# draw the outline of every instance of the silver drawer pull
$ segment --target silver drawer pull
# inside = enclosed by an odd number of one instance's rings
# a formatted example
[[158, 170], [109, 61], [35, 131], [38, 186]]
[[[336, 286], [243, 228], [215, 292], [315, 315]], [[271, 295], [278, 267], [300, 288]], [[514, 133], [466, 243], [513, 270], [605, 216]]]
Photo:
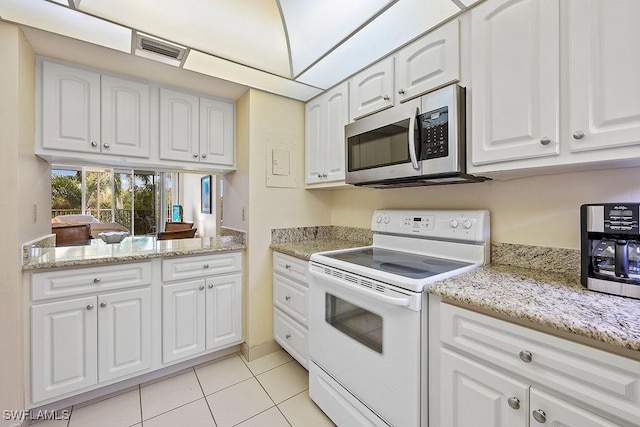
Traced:
[[287, 295], [286, 297], [285, 295], [285, 300], [288, 301], [292, 298], [291, 297]]
[[547, 137], [545, 137], [540, 140], [540, 142], [541, 144], [546, 146], [547, 145], [551, 143], [551, 139]]
[[202, 154], [201, 156], [202, 158], [206, 158], [207, 156], [207, 154]]
[[580, 140], [584, 138], [585, 136], [585, 132], [578, 130], [580, 131], [575, 131], [573, 134], [573, 138], [577, 140]]
[[287, 333], [285, 336], [285, 337], [287, 340], [290, 339], [291, 335]]
[[521, 351], [519, 354], [520, 359], [524, 362], [526, 363], [530, 363], [532, 362], [532, 358], [533, 356], [531, 352], [527, 351]]
[[102, 302], [101, 304], [100, 302], [100, 307], [104, 308], [107, 307], [108, 304], [106, 302]]
[[389, 101], [390, 99], [391, 98], [387, 95], [386, 94], [383, 98], [384, 101]]
[[97, 142], [93, 141], [92, 140], [91, 145], [92, 147], [96, 147], [98, 146]]
[[93, 279], [93, 282], [97, 284], [101, 282], [101, 278], [97, 277]]
[[86, 306], [87, 311], [88, 310], [92, 310], [94, 307], [94, 305], [92, 304], [90, 304]]
[[285, 267], [286, 270], [291, 269], [292, 266], [288, 264], [286, 264]]
[[203, 267], [204, 268], [206, 269], [209, 268], [209, 264], [204, 264]]
[[205, 289], [205, 287], [206, 286], [202, 285], [200, 286], [199, 287], [200, 292], [201, 291]]
[[111, 146], [107, 143], [104, 143], [103, 146], [105, 149], [109, 149], [110, 147]]
[[198, 158], [199, 156], [199, 154], [198, 153], [194, 153], [193, 156], [194, 158]]
[[535, 410], [532, 413], [533, 418], [539, 423], [546, 423], [547, 418], [546, 417], [546, 413], [543, 411], [539, 409]]
[[406, 93], [405, 92], [404, 89], [400, 89], [398, 92], [398, 94], [402, 95]]
[[515, 410], [519, 410], [520, 408], [520, 402], [518, 398], [516, 397], [509, 397], [507, 401], [510, 407]]
[[208, 287], [209, 289], [213, 289], [214, 285], [213, 284], [209, 284]]

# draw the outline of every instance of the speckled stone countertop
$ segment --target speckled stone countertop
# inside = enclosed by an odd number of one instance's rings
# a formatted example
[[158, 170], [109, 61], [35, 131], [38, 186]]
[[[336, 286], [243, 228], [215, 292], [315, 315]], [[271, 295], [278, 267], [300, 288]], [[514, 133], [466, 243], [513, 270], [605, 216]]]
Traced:
[[599, 293], [587, 290], [579, 283], [579, 277], [573, 274], [549, 272], [507, 265], [493, 264], [482, 268], [432, 284], [427, 288], [429, 292], [449, 300], [481, 308], [529, 322], [590, 338], [615, 346], [640, 352], [640, 300]]
[[244, 242], [234, 236], [223, 236], [219, 237], [212, 237], [172, 240], [158, 240], [154, 237], [127, 237], [122, 242], [114, 244], [107, 244], [101, 240], [92, 240], [90, 245], [44, 248], [33, 248], [30, 257], [22, 267], [23, 271], [74, 266], [81, 266], [136, 261], [155, 258], [212, 253], [223, 251], [241, 250], [246, 248]]
[[361, 242], [356, 242], [348, 240], [344, 240], [327, 238], [320, 238], [322, 239], [317, 239], [302, 241], [282, 243], [272, 243], [270, 246], [273, 250], [308, 261], [313, 253], [318, 252], [367, 246], [366, 244]]

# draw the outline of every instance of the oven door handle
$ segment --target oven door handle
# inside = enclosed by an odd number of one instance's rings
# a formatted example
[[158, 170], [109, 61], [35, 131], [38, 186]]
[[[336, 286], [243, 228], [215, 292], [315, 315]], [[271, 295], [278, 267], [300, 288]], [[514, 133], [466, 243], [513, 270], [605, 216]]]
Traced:
[[365, 296], [387, 304], [403, 307], [411, 307], [411, 298], [407, 296], [406, 298], [396, 297], [392, 297], [375, 292], [349, 282], [319, 273], [310, 268], [310, 273], [320, 279], [325, 280], [343, 287]]
[[416, 109], [415, 114], [414, 112], [410, 118], [408, 133], [408, 147], [411, 163], [413, 168], [417, 170], [420, 168], [417, 157], [415, 135], [415, 124], [417, 117], [419, 113], [419, 109]]

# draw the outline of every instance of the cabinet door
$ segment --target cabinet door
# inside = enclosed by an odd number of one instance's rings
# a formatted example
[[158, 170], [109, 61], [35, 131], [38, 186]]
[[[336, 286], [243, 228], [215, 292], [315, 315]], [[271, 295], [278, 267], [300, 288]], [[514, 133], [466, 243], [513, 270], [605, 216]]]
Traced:
[[66, 301], [37, 305], [31, 307], [31, 363], [32, 401], [36, 403], [82, 389], [97, 383], [97, 320], [96, 297], [87, 297]]
[[325, 156], [323, 177], [325, 182], [338, 181], [345, 181], [345, 126], [349, 121], [349, 106], [348, 102], [349, 98], [348, 82], [345, 82], [328, 92], [324, 97], [324, 138]]
[[160, 93], [160, 159], [183, 161], [198, 161], [200, 156], [199, 149], [199, 98], [194, 95], [161, 88]]
[[619, 0], [614, 2], [602, 0], [573, 0], [570, 4], [570, 64], [570, 122], [566, 129], [565, 140], [570, 141], [571, 151], [584, 151], [640, 144], [640, 27], [637, 22], [640, 15], [640, 3], [636, 0]]
[[206, 98], [200, 98], [200, 161], [204, 163], [233, 166], [234, 162], [234, 108], [233, 104], [218, 101]]
[[599, 416], [571, 404], [563, 400], [533, 388], [532, 387], [530, 395], [530, 427], [545, 426], [570, 427], [616, 427], [620, 425], [604, 419]]
[[101, 382], [149, 369], [151, 365], [151, 290], [147, 288], [102, 295], [98, 297], [98, 364], [99, 368], [98, 377]]
[[95, 153], [100, 152], [100, 75], [96, 73], [49, 62], [42, 61], [42, 148], [51, 149]]
[[445, 349], [441, 349], [440, 355], [441, 371], [441, 425], [451, 427], [494, 427], [498, 426], [521, 427], [528, 426], [527, 420], [529, 415], [529, 386], [523, 383], [491, 369], [484, 365]]
[[399, 51], [396, 57], [395, 84], [399, 101], [403, 102], [442, 86], [459, 81], [460, 76], [459, 22], [455, 20], [442, 27]]
[[324, 171], [324, 155], [323, 132], [323, 103], [324, 95], [311, 101], [306, 104], [305, 147], [305, 182], [309, 184], [321, 182]]
[[[472, 165], [480, 165], [546, 156], [557, 156], [559, 151], [559, 0], [490, 0], [471, 10], [472, 30], [472, 148]], [[555, 163], [555, 157], [548, 162]]]
[[203, 352], [205, 348], [205, 280], [197, 280], [162, 286], [162, 312], [163, 362], [167, 363]]
[[101, 87], [101, 102], [102, 106], [101, 123], [101, 153], [106, 154], [148, 158], [150, 151], [150, 87], [146, 84], [103, 75]]
[[373, 113], [393, 106], [394, 100], [394, 80], [393, 76], [394, 68], [394, 58], [390, 57], [377, 63], [351, 78], [350, 83], [351, 92], [350, 95], [350, 117], [354, 120]]
[[242, 342], [242, 276], [238, 274], [233, 275], [210, 278], [206, 280], [207, 287], [206, 294], [206, 346], [207, 350], [214, 350]]

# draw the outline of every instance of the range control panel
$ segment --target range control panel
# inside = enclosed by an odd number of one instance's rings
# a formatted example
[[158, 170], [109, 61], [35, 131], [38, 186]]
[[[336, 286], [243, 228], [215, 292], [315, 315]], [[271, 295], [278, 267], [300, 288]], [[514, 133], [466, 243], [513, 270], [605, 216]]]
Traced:
[[460, 240], [483, 241], [488, 237], [490, 216], [487, 210], [461, 210], [457, 211], [451, 210], [426, 211], [422, 210], [375, 210], [372, 222], [372, 231], [394, 234], [419, 236], [427, 238], [440, 238]]

